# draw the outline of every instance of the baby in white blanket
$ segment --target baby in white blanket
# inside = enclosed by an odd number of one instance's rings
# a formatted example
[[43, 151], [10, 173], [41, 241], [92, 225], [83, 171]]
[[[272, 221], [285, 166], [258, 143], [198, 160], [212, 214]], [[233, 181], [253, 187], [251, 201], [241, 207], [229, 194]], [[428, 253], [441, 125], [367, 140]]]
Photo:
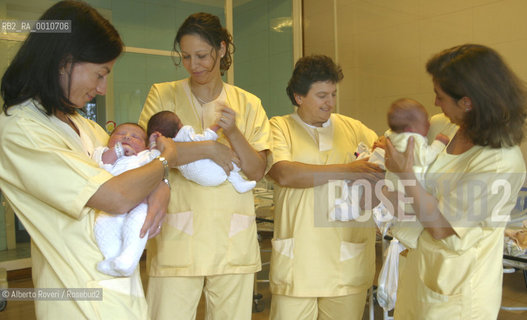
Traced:
[[[257, 182], [245, 180], [240, 173], [240, 168], [233, 162], [233, 169], [228, 176], [223, 169], [213, 161], [209, 159], [202, 159], [177, 167], [184, 177], [203, 186], [217, 186], [228, 180], [239, 193], [244, 193], [254, 188]], [[183, 126], [179, 118], [174, 112], [168, 111], [162, 111], [153, 115], [150, 119], [147, 126], [147, 132], [149, 136], [157, 132], [166, 137], [172, 137], [175, 142], [184, 142], [217, 140], [218, 136], [216, 132], [208, 127], [202, 134], [197, 134], [190, 125]]]
[[[436, 136], [434, 141], [429, 145], [427, 137], [430, 126], [427, 110], [419, 102], [412, 99], [404, 98], [394, 101], [390, 106], [387, 116], [388, 124], [390, 128], [385, 134], [375, 142], [371, 150], [364, 143], [360, 143], [356, 152], [357, 160], [367, 158], [384, 169], [385, 139], [389, 138], [394, 147], [400, 152], [406, 151], [409, 136], [414, 138], [414, 164], [413, 169], [417, 178], [417, 183], [423, 184], [425, 173], [429, 166], [446, 147], [449, 141], [448, 137], [441, 133]], [[422, 226], [413, 214], [413, 208], [408, 203], [405, 207], [405, 212], [410, 214], [405, 220], [393, 219], [390, 229], [393, 235], [408, 248], [416, 248], [418, 238], [423, 230]], [[351, 204], [351, 197], [346, 197], [339, 199], [333, 215], [330, 219], [345, 221], [351, 220], [358, 215], [358, 207]], [[394, 216], [394, 212], [389, 211], [381, 204], [373, 209], [374, 217], [380, 226], [378, 220], [383, 221]], [[395, 173], [387, 171], [385, 178], [393, 186], [395, 190], [399, 190], [399, 178]], [[343, 200], [350, 202], [343, 205]], [[346, 210], [338, 210], [342, 207]]]
[[[140, 231], [144, 223], [147, 213], [147, 205], [144, 201], [126, 214], [109, 214], [102, 212], [97, 215], [94, 227], [95, 239], [105, 259], [97, 264], [97, 268], [100, 272], [114, 276], [130, 276], [136, 268], [144, 249], [148, 238], [148, 234], [140, 239]], [[147, 150], [146, 145], [146, 133], [139, 125], [132, 123], [124, 123], [115, 128], [110, 137], [107, 147], [96, 148], [93, 157], [100, 167], [115, 175], [140, 167], [150, 162], [161, 153], [157, 150]]]

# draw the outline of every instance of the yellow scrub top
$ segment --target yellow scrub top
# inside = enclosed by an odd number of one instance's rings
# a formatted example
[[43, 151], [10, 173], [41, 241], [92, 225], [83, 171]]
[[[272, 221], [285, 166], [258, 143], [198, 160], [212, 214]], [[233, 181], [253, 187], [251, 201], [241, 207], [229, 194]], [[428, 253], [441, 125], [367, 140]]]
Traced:
[[[252, 192], [238, 193], [228, 181], [216, 187], [204, 187], [186, 179], [174, 168], [170, 173], [171, 195], [166, 222], [163, 226], [161, 234], [149, 242], [147, 252], [147, 265], [150, 276], [202, 276], [224, 274], [254, 273], [261, 269], [259, 249], [257, 238], [253, 196]], [[204, 130], [199, 112], [199, 105], [189, 89], [188, 79], [178, 81], [155, 84], [151, 88], [138, 123], [145, 128], [150, 117], [159, 111], [168, 110], [176, 113], [184, 125], [190, 125], [199, 133]], [[228, 106], [236, 112], [236, 125], [253, 148], [257, 151], [271, 149], [271, 137], [268, 119], [258, 97], [237, 87], [224, 83], [224, 91], [220, 96], [224, 97]], [[230, 145], [220, 129], [218, 142]]]
[[417, 249], [409, 251], [400, 279], [395, 310], [395, 319], [497, 319], [501, 299], [503, 239], [505, 222], [516, 202], [516, 198], [525, 178], [525, 164], [519, 147], [495, 149], [479, 146], [475, 146], [461, 155], [452, 155], [442, 151], [425, 176], [425, 188], [438, 199], [439, 209], [452, 226], [457, 234], [441, 240], [435, 240], [427, 231], [423, 231], [418, 240]]
[[112, 175], [99, 167], [86, 152], [91, 148], [105, 145], [108, 139], [106, 132], [95, 123], [76, 114], [70, 117], [81, 133], [81, 138], [69, 127], [56, 118], [47, 116], [42, 106], [32, 99], [8, 109], [8, 117], [3, 112], [0, 116], [0, 188], [31, 237], [31, 250], [33, 282], [36, 288], [103, 288], [102, 301], [35, 301], [36, 316], [40, 319], [148, 319], [147, 308], [138, 269], [132, 277], [114, 278], [96, 271], [96, 265], [103, 257], [96, 244], [93, 232], [95, 210], [85, 206], [89, 199]]
[[[328, 222], [328, 183], [312, 188], [291, 188], [275, 185], [275, 209], [273, 249], [271, 261], [270, 282], [271, 292], [275, 294], [299, 297], [328, 297], [348, 295], [365, 291], [372, 285], [375, 269], [375, 227], [371, 218], [364, 222]], [[359, 121], [337, 114], [332, 114], [327, 127], [316, 129], [321, 139], [316, 139], [296, 114], [274, 117], [270, 120], [273, 136], [272, 164], [282, 161], [295, 161], [310, 164], [323, 165], [348, 163], [356, 159], [354, 153], [360, 141], [371, 146], [378, 136]], [[323, 140], [326, 146], [331, 144], [331, 148], [327, 148], [322, 145]]]

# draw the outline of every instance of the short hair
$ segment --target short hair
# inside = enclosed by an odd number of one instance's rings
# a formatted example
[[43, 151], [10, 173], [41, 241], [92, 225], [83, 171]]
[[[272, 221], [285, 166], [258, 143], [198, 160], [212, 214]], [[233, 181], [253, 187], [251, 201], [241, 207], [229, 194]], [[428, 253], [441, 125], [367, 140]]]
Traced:
[[392, 103], [387, 114], [388, 125], [393, 132], [400, 133], [405, 131], [408, 127], [417, 122], [421, 121], [420, 115], [426, 119], [428, 118], [428, 114], [425, 108], [422, 104], [415, 100], [407, 98], [402, 98], [397, 100]]
[[287, 94], [293, 105], [298, 106], [294, 95], [298, 94], [302, 96], [306, 96], [310, 89], [313, 83], [322, 81], [323, 82], [329, 81], [333, 83], [337, 83], [343, 79], [343, 75], [342, 68], [334, 62], [330, 57], [323, 55], [310, 55], [299, 59], [295, 65], [292, 76], [289, 81], [286, 90]]
[[75, 112], [75, 106], [68, 98], [69, 94], [60, 85], [59, 69], [67, 62], [74, 64], [80, 62], [85, 62], [101, 64], [114, 60], [119, 56], [123, 48], [122, 40], [114, 27], [92, 7], [84, 2], [72, 1], [60, 1], [51, 7], [41, 16], [39, 20], [71, 20], [71, 32], [65, 33], [30, 33], [19, 50], [3, 76], [1, 86], [1, 92], [4, 102], [3, 109], [6, 114], [9, 107], [20, 103], [31, 98], [38, 98], [49, 116], [58, 110], [71, 115]]
[[174, 138], [177, 134], [182, 125], [181, 121], [177, 115], [173, 112], [165, 110], [157, 113], [152, 116], [149, 120], [147, 124], [147, 135], [149, 138], [151, 134], [157, 131], [166, 137]]
[[[183, 36], [188, 35], [198, 35], [205, 41], [214, 48], [216, 54], [221, 47], [222, 40], [225, 44], [226, 50], [225, 54], [220, 61], [220, 71], [222, 75], [230, 68], [232, 61], [232, 55], [235, 49], [232, 37], [228, 30], [221, 25], [220, 19], [216, 16], [209, 13], [201, 12], [193, 14], [186, 18], [179, 28], [176, 35], [173, 48], [175, 52], [179, 53], [179, 60], [174, 63], [179, 66], [181, 62], [180, 42]], [[215, 63], [216, 63], [217, 55], [213, 57]]]
[[520, 144], [523, 139], [523, 130], [526, 117], [526, 94], [525, 85], [511, 70], [496, 51], [483, 45], [466, 44], [447, 49], [437, 54], [428, 61], [426, 67], [428, 73], [433, 77], [433, 81], [448, 95], [457, 101], [464, 97], [470, 98], [472, 102], [472, 109], [466, 112], [461, 126], [474, 144], [493, 148], [508, 147]]
[[149, 135], [146, 135], [146, 133], [144, 129], [137, 123], [131, 122], [125, 122], [118, 125], [114, 128], [110, 134], [111, 135], [120, 127], [127, 125], [129, 125], [134, 126], [138, 128], [143, 132], [145, 132], [145, 143], [148, 143], [148, 139]]

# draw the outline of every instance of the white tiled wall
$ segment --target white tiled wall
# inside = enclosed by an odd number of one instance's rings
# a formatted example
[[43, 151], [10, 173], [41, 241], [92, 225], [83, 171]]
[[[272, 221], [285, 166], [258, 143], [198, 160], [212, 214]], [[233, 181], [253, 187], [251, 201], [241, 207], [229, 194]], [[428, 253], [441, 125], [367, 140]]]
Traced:
[[[490, 46], [500, 52], [511, 67], [523, 80], [527, 80], [527, 1], [522, 0], [341, 0], [324, 1], [304, 0], [304, 19], [313, 19], [312, 11], [318, 12], [317, 21], [327, 21], [315, 27], [309, 24], [304, 30], [305, 54], [322, 52], [327, 49], [335, 18], [337, 29], [337, 51], [338, 63], [343, 67], [345, 77], [339, 88], [339, 111], [362, 121], [380, 135], [386, 128], [385, 112], [392, 101], [401, 97], [410, 97], [418, 100], [426, 106], [430, 114], [438, 113], [439, 109], [432, 104], [434, 98], [431, 80], [425, 69], [425, 63], [434, 54], [443, 49], [465, 43], [478, 43]], [[333, 7], [335, 1], [337, 10], [328, 9]]]

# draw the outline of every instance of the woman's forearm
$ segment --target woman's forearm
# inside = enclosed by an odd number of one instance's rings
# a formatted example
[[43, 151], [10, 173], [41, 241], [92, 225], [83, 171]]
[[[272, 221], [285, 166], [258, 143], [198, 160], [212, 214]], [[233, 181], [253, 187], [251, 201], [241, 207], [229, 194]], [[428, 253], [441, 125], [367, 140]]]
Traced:
[[127, 171], [110, 179], [101, 185], [98, 189], [87, 202], [86, 206], [101, 210], [110, 213], [123, 213], [127, 212], [136, 206], [146, 198], [159, 184], [162, 180], [165, 174], [165, 163], [167, 168], [173, 168], [177, 166], [185, 151], [185, 147], [179, 147], [175, 142], [168, 138], [162, 137], [157, 137], [157, 144], [161, 152], [161, 156], [166, 162], [154, 160], [147, 164], [138, 168]]
[[360, 160], [345, 164], [316, 165], [290, 161], [281, 161], [274, 164], [268, 174], [275, 181], [282, 186], [296, 188], [308, 188], [324, 184], [331, 180], [348, 180], [352, 181], [358, 179], [366, 179], [374, 183], [382, 177], [378, 174], [383, 171], [377, 166], [368, 162]]
[[123, 173], [110, 179], [103, 184], [98, 189], [87, 202], [86, 206], [107, 212], [116, 214], [125, 213], [129, 211], [141, 202], [158, 186], [164, 175], [164, 168], [162, 162], [155, 160], [146, 165]]
[[237, 127], [228, 137], [230, 144], [240, 160], [240, 169], [244, 172], [248, 179], [257, 181], [261, 179], [265, 173], [266, 163], [266, 157], [267, 151], [262, 151], [258, 152], [252, 147], [239, 130]]
[[[404, 189], [405, 197], [410, 199], [413, 208], [417, 218], [426, 230], [437, 240], [443, 239], [451, 235], [455, 234], [455, 232], [448, 220], [443, 216], [439, 209], [439, 204], [436, 198], [430, 194], [417, 182], [415, 174], [412, 171], [401, 175], [399, 175], [399, 179], [405, 179], [409, 181], [415, 181], [415, 184], [405, 185]], [[398, 204], [391, 201], [396, 209]], [[394, 199], [394, 197], [390, 197], [389, 198]]]

